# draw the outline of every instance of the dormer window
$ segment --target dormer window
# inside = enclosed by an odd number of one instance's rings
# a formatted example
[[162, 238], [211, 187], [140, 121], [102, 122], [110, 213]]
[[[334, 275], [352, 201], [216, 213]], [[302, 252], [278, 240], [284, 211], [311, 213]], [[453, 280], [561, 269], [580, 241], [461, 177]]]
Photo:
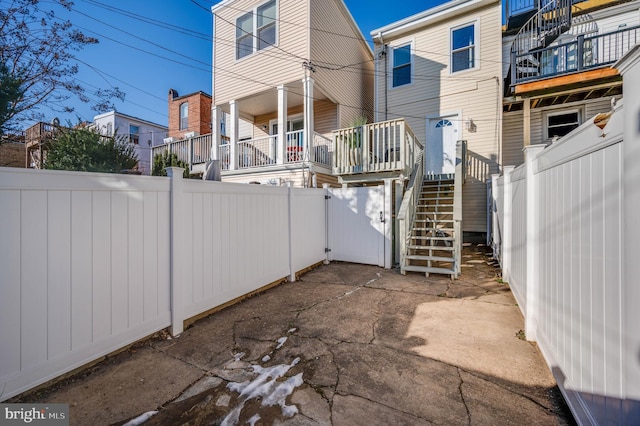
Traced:
[[262, 49], [275, 44], [276, 40], [277, 27], [276, 22], [276, 0], [272, 0], [237, 18], [236, 23], [236, 59], [240, 59]]
[[179, 106], [180, 115], [179, 130], [184, 130], [188, 128], [188, 114], [189, 110], [188, 106], [188, 102], [184, 102]]

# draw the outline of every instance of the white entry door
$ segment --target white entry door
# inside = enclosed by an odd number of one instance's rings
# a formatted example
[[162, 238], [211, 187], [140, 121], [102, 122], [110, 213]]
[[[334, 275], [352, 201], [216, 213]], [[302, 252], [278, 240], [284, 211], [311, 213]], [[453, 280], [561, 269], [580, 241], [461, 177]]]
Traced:
[[455, 172], [455, 164], [456, 142], [459, 139], [458, 134], [458, 124], [459, 120], [457, 115], [450, 115], [427, 120], [427, 146], [425, 152], [425, 176], [452, 174]]
[[329, 190], [328, 210], [329, 228], [328, 226], [329, 260], [344, 261], [357, 263], [377, 265], [383, 267], [390, 267], [391, 259], [389, 227], [391, 221], [387, 203], [385, 201], [385, 187], [381, 185], [376, 187], [333, 188]]

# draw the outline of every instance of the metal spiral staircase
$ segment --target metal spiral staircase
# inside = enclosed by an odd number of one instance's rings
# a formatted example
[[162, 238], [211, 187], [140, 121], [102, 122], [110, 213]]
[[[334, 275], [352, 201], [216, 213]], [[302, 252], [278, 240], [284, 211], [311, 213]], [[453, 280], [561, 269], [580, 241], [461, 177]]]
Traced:
[[517, 79], [536, 78], [540, 73], [541, 59], [541, 53], [543, 49], [551, 44], [562, 34], [571, 28], [573, 0], [546, 0], [543, 4], [539, 4], [538, 10], [522, 26], [516, 35], [511, 48], [511, 77], [512, 83]]

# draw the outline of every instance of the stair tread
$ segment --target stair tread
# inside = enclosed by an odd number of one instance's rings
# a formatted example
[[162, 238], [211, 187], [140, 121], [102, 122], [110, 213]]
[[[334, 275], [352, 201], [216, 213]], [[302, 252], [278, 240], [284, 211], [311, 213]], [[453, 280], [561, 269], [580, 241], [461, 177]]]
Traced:
[[428, 260], [442, 262], [453, 262], [456, 260], [452, 257], [433, 256], [421, 255], [409, 255], [405, 256], [406, 259], [417, 260]]
[[455, 221], [452, 219], [441, 219], [435, 220], [419, 219], [415, 219], [414, 222], [426, 222], [431, 223], [435, 222], [446, 223], [452, 223]]
[[455, 237], [443, 236], [413, 236], [412, 234], [411, 238], [418, 239], [426, 240], [445, 241], [453, 241]]
[[451, 246], [418, 246], [419, 248], [416, 247], [415, 249], [425, 250], [442, 251], [453, 251], [455, 247]]
[[402, 268], [406, 271], [417, 272], [425, 272], [432, 273], [445, 274], [450, 275], [455, 273], [453, 269], [432, 267], [428, 267], [415, 265], [406, 265]]

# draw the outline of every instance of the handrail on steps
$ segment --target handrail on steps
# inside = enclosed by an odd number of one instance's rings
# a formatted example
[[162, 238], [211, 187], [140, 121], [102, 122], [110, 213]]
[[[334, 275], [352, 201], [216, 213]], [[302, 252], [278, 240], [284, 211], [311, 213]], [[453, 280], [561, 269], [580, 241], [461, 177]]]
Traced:
[[422, 150], [419, 149], [418, 158], [415, 164], [397, 216], [400, 245], [400, 262], [401, 272], [404, 276], [405, 272], [406, 256], [408, 251], [408, 247], [414, 222], [416, 209], [424, 175], [423, 158]]

